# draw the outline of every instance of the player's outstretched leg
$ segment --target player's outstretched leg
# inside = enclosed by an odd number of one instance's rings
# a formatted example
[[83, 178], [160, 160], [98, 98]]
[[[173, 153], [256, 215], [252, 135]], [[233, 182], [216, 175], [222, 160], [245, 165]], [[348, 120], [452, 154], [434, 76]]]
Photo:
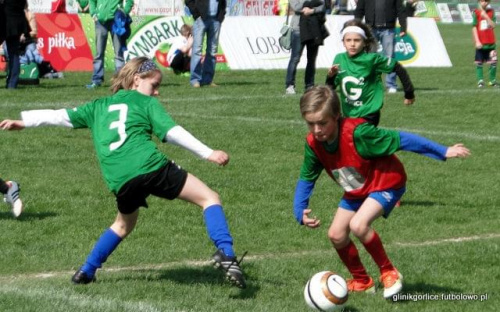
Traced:
[[4, 195], [4, 201], [11, 206], [11, 209], [12, 213], [16, 218], [20, 216], [23, 210], [23, 204], [20, 198], [19, 197], [20, 187], [19, 183], [18, 183], [14, 181], [6, 181], [5, 183], [8, 187], [7, 191]]
[[246, 254], [245, 252], [242, 257], [238, 262], [236, 256], [228, 256], [220, 249], [214, 253], [212, 259], [214, 267], [220, 269], [225, 272], [226, 278], [234, 285], [240, 288], [246, 288], [246, 283], [243, 275], [243, 271], [240, 269], [240, 264]]

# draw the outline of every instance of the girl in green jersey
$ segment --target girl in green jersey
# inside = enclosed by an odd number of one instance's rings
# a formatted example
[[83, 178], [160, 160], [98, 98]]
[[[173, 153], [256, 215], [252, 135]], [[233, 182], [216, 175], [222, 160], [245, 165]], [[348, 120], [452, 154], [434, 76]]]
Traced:
[[242, 271], [233, 249], [233, 241], [218, 194], [196, 177], [180, 168], [159, 151], [152, 139], [152, 133], [163, 141], [184, 147], [199, 157], [224, 167], [229, 161], [229, 155], [223, 151], [211, 149], [198, 140], [183, 128], [175, 123], [156, 98], [162, 78], [161, 72], [152, 61], [145, 57], [138, 57], [127, 63], [112, 81], [112, 96], [96, 100], [73, 109], [25, 111], [21, 113], [22, 120], [5, 120], [0, 123], [0, 129], [15, 130], [46, 125], [64, 126], [74, 128], [90, 128], [102, 173], [108, 187], [115, 195], [118, 208], [118, 214], [113, 224], [102, 234], [82, 267], [74, 274], [72, 281], [77, 284], [85, 284], [95, 281], [95, 273], [124, 239], [134, 228], [138, 219], [139, 207], [147, 207], [146, 197], [153, 195], [171, 200], [177, 198], [196, 204], [202, 208], [208, 233], [217, 249], [213, 257], [214, 266], [223, 270], [230, 281], [235, 285], [242, 288], [246, 286]]
[[414, 104], [415, 98], [413, 85], [407, 72], [400, 63], [395, 60], [369, 51], [374, 51], [377, 43], [371, 32], [370, 27], [358, 20], [350, 20], [345, 23], [341, 35], [346, 52], [337, 54], [334, 59], [333, 65], [327, 75], [326, 84], [335, 89], [340, 86], [340, 93], [342, 115], [346, 117], [361, 117], [378, 126], [380, 118], [380, 110], [383, 105], [385, 90], [381, 77], [382, 73], [396, 72], [403, 85], [405, 99], [403, 104], [408, 105]]

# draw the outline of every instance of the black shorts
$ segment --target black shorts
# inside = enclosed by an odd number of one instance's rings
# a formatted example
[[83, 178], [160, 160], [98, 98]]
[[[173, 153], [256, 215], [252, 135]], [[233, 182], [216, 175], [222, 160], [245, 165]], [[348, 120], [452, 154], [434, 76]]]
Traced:
[[178, 197], [184, 186], [187, 179], [187, 172], [170, 160], [165, 166], [153, 172], [137, 176], [129, 181], [115, 194], [118, 210], [123, 214], [131, 214], [142, 206], [148, 208], [146, 198], [151, 195], [172, 200]]
[[495, 49], [476, 49], [475, 58], [475, 63], [478, 64], [488, 63], [489, 64], [493, 63], [497, 63], [497, 53]]
[[174, 73], [178, 74], [190, 71], [190, 57], [186, 55], [181, 52], [180, 52], [175, 55], [170, 64], [170, 66], [174, 71]]

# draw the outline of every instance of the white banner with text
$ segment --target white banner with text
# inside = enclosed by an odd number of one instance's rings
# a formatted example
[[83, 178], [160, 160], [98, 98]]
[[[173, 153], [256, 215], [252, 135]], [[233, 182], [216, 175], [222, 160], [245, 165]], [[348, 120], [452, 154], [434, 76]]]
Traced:
[[[290, 51], [282, 49], [277, 41], [280, 35], [279, 31], [285, 21], [285, 17], [262, 17], [258, 16], [246, 17], [239, 17], [226, 17], [222, 25], [220, 37], [220, 44], [224, 52], [229, 68], [234, 69], [286, 69], [290, 56]], [[396, 59], [408, 67], [451, 67], [452, 65], [435, 21], [431, 18], [408, 18], [408, 34], [403, 37], [396, 36]], [[320, 48], [316, 64], [316, 68], [327, 68], [331, 66], [335, 55], [345, 51], [340, 38], [340, 31], [345, 21], [354, 18], [350, 16], [334, 15], [336, 16], [327, 16], [326, 26], [329, 31], [330, 35]], [[304, 51], [298, 68], [305, 68], [306, 62], [306, 52]]]

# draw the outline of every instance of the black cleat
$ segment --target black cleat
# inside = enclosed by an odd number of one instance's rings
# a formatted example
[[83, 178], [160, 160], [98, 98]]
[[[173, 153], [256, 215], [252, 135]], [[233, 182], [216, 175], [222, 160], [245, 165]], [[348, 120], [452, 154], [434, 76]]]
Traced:
[[246, 284], [245, 280], [243, 276], [243, 272], [239, 266], [243, 259], [246, 254], [246, 251], [239, 262], [236, 257], [232, 257], [225, 255], [223, 251], [220, 249], [213, 254], [212, 261], [215, 268], [220, 269], [225, 272], [226, 278], [229, 281], [234, 285], [240, 288], [246, 288]]
[[95, 282], [96, 280], [95, 276], [89, 277], [85, 272], [80, 269], [73, 275], [73, 276], [71, 280], [74, 284], [88, 284], [92, 282]]

